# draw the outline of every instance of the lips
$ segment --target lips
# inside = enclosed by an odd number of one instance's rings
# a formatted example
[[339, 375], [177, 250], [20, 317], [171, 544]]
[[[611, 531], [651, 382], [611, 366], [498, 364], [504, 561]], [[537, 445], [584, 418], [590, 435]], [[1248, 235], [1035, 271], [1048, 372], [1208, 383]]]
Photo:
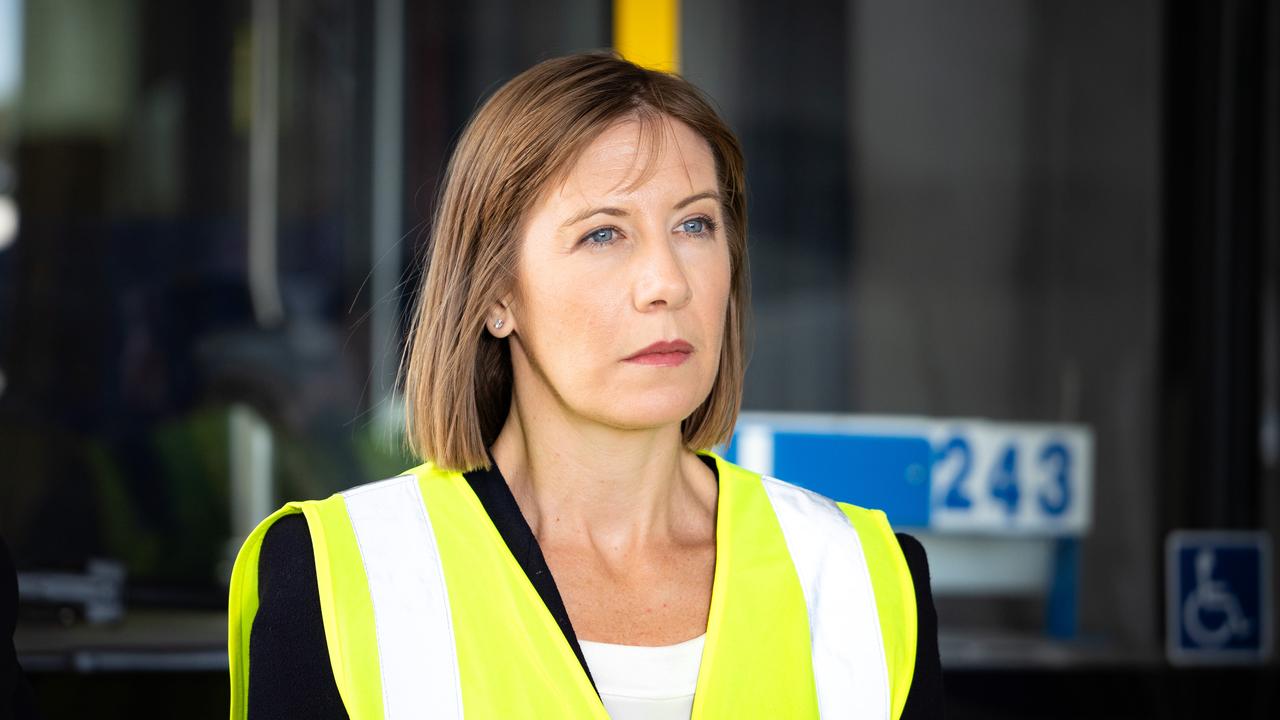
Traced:
[[657, 342], [626, 358], [625, 361], [648, 365], [671, 366], [682, 364], [694, 350], [692, 345], [682, 340]]

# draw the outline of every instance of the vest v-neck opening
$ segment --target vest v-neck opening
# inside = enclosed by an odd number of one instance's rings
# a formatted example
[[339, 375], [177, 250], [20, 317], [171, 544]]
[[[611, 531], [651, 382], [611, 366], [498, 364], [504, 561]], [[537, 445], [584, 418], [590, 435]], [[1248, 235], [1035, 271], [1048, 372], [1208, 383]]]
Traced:
[[[512, 555], [526, 575], [544, 604], [561, 630], [592, 686], [599, 692], [551, 572], [534, 534], [490, 451], [486, 449], [490, 462], [489, 469], [477, 469], [462, 475], [486, 512]], [[698, 457], [710, 468], [717, 483], [719, 483], [719, 473], [714, 456], [699, 453]], [[720, 502], [717, 496], [717, 516], [719, 512]]]

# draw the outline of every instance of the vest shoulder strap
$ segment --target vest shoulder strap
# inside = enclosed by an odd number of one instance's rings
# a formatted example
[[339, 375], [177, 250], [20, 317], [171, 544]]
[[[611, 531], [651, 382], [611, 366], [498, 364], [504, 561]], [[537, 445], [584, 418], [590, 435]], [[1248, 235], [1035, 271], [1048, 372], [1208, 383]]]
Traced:
[[862, 543], [862, 538], [842, 509], [832, 499], [771, 477], [763, 477], [764, 486], [775, 511], [805, 596], [809, 617], [814, 679], [821, 716], [845, 716], [856, 708], [860, 717], [891, 718], [891, 690], [877, 602], [870, 568], [881, 560]]
[[839, 507], [848, 518], [857, 532], [865, 554], [874, 590], [892, 698], [892, 718], [901, 716], [912, 682], [917, 647], [918, 617], [913, 580], [900, 545], [883, 511], [865, 508], [845, 503], [838, 503]]
[[[462, 700], [451, 610], [439, 548], [416, 474], [412, 473], [359, 487], [340, 493], [359, 554], [353, 565], [363, 567], [368, 592], [352, 593], [345, 587], [340, 595], [367, 599], [371, 608], [357, 608], [363, 618], [373, 617], [373, 628], [359, 628], [373, 638], [376, 655], [366, 655], [359, 664], [380, 669], [382, 718], [436, 717], [462, 718]], [[334, 617], [340, 622], [353, 615], [335, 606]], [[349, 651], [339, 652], [344, 659], [360, 658]], [[338, 629], [340, 639], [350, 634]], [[353, 564], [341, 563], [337, 567], [349, 567]]]
[[[418, 717], [431, 710], [441, 717], [462, 716], [447, 599], [434, 542], [416, 477], [412, 474], [363, 485], [319, 501], [291, 502], [264, 520], [247, 538], [235, 560], [229, 596], [229, 660], [231, 668], [231, 718], [247, 718], [250, 634], [258, 606], [258, 565], [264, 535], [279, 518], [301, 512], [306, 518], [312, 542], [328, 654], [340, 696], [352, 720], [392, 717]], [[378, 634], [378, 626], [395, 627], [397, 632]], [[419, 552], [405, 553], [404, 547], [412, 547]]]
[[[358, 545], [340, 494], [324, 500], [290, 502], [262, 521], [250, 534], [237, 555], [231, 578], [228, 607], [229, 619], [228, 653], [230, 657], [231, 720], [244, 720], [248, 715], [248, 686], [250, 674], [250, 637], [259, 602], [258, 587], [258, 567], [263, 541], [268, 530], [282, 517], [294, 514], [304, 514], [312, 542], [327, 649], [336, 684], [350, 718], [382, 718], [381, 682], [376, 663], [349, 663], [344, 652], [353, 652], [356, 656], [377, 657], [377, 644], [367, 600], [367, 579], [361, 568]], [[335, 592], [334, 566], [347, 568], [340, 581], [355, 592]]]

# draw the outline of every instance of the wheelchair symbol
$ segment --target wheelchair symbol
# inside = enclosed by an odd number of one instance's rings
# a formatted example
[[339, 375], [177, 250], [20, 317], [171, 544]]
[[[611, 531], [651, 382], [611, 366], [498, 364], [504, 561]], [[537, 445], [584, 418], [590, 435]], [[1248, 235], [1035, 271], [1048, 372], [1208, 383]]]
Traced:
[[1195, 566], [1196, 584], [1183, 606], [1183, 623], [1188, 635], [1198, 646], [1208, 648], [1221, 648], [1238, 636], [1248, 636], [1252, 627], [1250, 621], [1244, 616], [1237, 597], [1231, 593], [1224, 582], [1212, 579], [1215, 561], [1213, 549], [1204, 548], [1197, 552], [1194, 560]]

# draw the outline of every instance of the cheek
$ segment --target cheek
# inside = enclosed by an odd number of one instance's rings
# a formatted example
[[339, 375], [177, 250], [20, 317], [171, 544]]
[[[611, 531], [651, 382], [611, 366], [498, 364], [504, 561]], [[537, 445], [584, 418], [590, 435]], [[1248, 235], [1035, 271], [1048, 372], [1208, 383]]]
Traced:
[[726, 249], [708, 271], [700, 275], [701, 281], [700, 286], [695, 289], [701, 293], [705, 301], [703, 305], [703, 321], [709, 329], [714, 329], [717, 334], [722, 334], [726, 323], [731, 291], [731, 261]]
[[524, 297], [524, 314], [519, 320], [524, 341], [549, 372], [556, 374], [561, 367], [575, 374], [600, 360], [599, 356], [610, 351], [618, 329], [617, 298], [609, 290], [609, 286], [592, 277], [568, 277], [561, 271], [554, 276], [547, 274], [544, 278], [557, 277], [553, 282], [548, 280], [527, 284], [528, 290]]

